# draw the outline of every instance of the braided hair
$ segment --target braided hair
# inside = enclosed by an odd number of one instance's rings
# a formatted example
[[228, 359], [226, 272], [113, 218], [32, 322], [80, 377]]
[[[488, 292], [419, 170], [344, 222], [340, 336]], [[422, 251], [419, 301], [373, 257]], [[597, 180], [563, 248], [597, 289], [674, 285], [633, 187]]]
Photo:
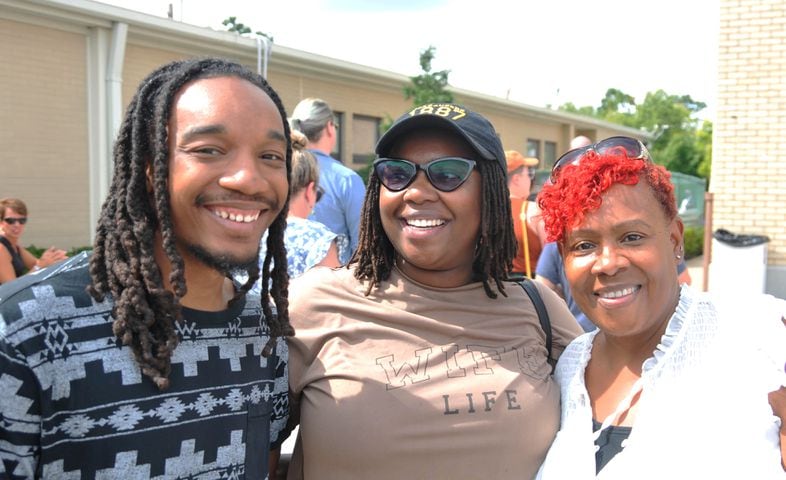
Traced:
[[[276, 93], [261, 76], [236, 63], [221, 59], [208, 58], [175, 61], [160, 67], [143, 80], [129, 105], [114, 147], [114, 170], [112, 182], [98, 221], [93, 254], [89, 266], [92, 283], [86, 290], [99, 302], [109, 293], [113, 298], [113, 332], [122, 343], [130, 346], [141, 369], [162, 391], [168, 388], [172, 354], [179, 341], [174, 323], [181, 320], [180, 300], [187, 292], [183, 259], [176, 250], [168, 187], [170, 149], [167, 129], [176, 95], [188, 83], [198, 79], [232, 76], [248, 81], [266, 93], [277, 107], [282, 118], [285, 135], [289, 140], [289, 129], [283, 104]], [[288, 320], [288, 281], [284, 234], [287, 204], [268, 229], [267, 252], [261, 271], [262, 312], [270, 328], [270, 339], [263, 351], [263, 355], [270, 356], [277, 337], [294, 335]], [[161, 272], [154, 258], [154, 241], [157, 230], [162, 235], [164, 252], [172, 266], [169, 280], [171, 291], [166, 289]], [[241, 287], [237, 298], [247, 292], [260, 276], [260, 269], [256, 261], [246, 268], [250, 279]], [[286, 155], [287, 177], [291, 169], [291, 145], [288, 140]], [[271, 295], [278, 313], [273, 314], [270, 304]]]
[[[481, 177], [481, 218], [480, 237], [476, 245], [473, 266], [473, 281], [482, 281], [487, 297], [497, 298], [497, 294], [491, 289], [490, 281], [494, 281], [497, 290], [507, 297], [503, 284], [516, 253], [516, 242], [513, 230], [511, 211], [506, 174], [496, 161], [480, 160], [476, 165]], [[355, 277], [369, 282], [366, 295], [377, 285], [388, 278], [394, 264], [396, 252], [382, 225], [379, 205], [381, 184], [375, 173], [371, 172], [368, 183], [367, 192], [361, 212], [358, 247], [350, 260], [349, 264], [356, 264]]]

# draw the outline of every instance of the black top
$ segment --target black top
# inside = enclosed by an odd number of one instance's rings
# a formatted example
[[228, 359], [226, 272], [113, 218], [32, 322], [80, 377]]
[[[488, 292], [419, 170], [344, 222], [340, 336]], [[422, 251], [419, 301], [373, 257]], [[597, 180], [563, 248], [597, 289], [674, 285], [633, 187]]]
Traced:
[[2, 243], [11, 255], [11, 260], [14, 271], [17, 278], [23, 275], [25, 271], [25, 266], [23, 260], [19, 251], [15, 248], [13, 246], [9, 240], [3, 236], [0, 236], [0, 243]]
[[[596, 455], [596, 474], [600, 472], [605, 465], [617, 454], [623, 450], [622, 442], [628, 438], [632, 430], [632, 427], [624, 426], [609, 426], [601, 432], [600, 437], [594, 442], [597, 448]], [[593, 431], [597, 431], [601, 427], [601, 423], [593, 419]]]
[[208, 312], [182, 307], [182, 320], [174, 325], [179, 342], [172, 358], [169, 389], [161, 391], [141, 371], [131, 348], [119, 341], [113, 331], [113, 300], [109, 294], [103, 302], [96, 302], [84, 289], [91, 281], [88, 269], [89, 254], [79, 254], [37, 275], [28, 275], [0, 286], [0, 456], [0, 478], [191, 478], [263, 479], [268, 475], [268, 450], [278, 447], [287, 418], [287, 350], [283, 339], [278, 339], [275, 354], [265, 358], [260, 355], [270, 336], [268, 323], [262, 318], [260, 297], [251, 293], [239, 298], [224, 311]]

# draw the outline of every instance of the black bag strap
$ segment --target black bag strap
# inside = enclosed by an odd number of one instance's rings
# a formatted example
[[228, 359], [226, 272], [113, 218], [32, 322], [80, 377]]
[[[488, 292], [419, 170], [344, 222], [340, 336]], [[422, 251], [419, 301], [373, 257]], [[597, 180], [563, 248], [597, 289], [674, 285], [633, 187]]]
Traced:
[[552, 357], [552, 332], [549, 315], [541, 296], [537, 288], [532, 280], [526, 277], [516, 281], [524, 290], [532, 301], [538, 316], [539, 321], [546, 337], [546, 346], [548, 354], [548, 361], [553, 367], [556, 363]]

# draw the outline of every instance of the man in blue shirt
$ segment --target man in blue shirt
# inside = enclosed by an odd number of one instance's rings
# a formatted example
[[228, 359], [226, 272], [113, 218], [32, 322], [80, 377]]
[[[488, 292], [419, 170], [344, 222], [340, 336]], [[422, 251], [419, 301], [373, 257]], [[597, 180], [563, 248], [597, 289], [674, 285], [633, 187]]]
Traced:
[[[361, 210], [365, 194], [365, 187], [361, 178], [357, 173], [329, 155], [333, 150], [338, 140], [338, 124], [332, 110], [324, 100], [313, 98], [305, 98], [295, 107], [291, 119], [291, 127], [305, 134], [309, 141], [308, 146], [317, 159], [320, 173], [319, 185], [324, 193], [309, 218], [323, 224], [336, 234], [344, 234], [349, 240], [350, 246], [349, 255], [356, 249], [358, 241], [358, 230]], [[339, 258], [342, 263], [348, 262], [348, 258]]]

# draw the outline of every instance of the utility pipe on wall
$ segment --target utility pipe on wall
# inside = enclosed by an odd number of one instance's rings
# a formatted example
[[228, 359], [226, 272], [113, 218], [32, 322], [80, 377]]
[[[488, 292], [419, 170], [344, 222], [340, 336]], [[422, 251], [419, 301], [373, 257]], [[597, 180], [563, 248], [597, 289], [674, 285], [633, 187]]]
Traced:
[[[257, 73], [267, 80], [267, 67], [270, 56], [272, 43], [269, 38], [259, 35], [256, 37], [257, 47]], [[263, 50], [263, 43], [264, 45], [264, 53]]]
[[110, 50], [108, 54], [106, 74], [107, 90], [107, 113], [108, 127], [107, 131], [109, 150], [107, 158], [111, 165], [111, 151], [122, 120], [122, 101], [123, 67], [127, 37], [128, 27], [127, 23], [117, 22], [113, 22]]

